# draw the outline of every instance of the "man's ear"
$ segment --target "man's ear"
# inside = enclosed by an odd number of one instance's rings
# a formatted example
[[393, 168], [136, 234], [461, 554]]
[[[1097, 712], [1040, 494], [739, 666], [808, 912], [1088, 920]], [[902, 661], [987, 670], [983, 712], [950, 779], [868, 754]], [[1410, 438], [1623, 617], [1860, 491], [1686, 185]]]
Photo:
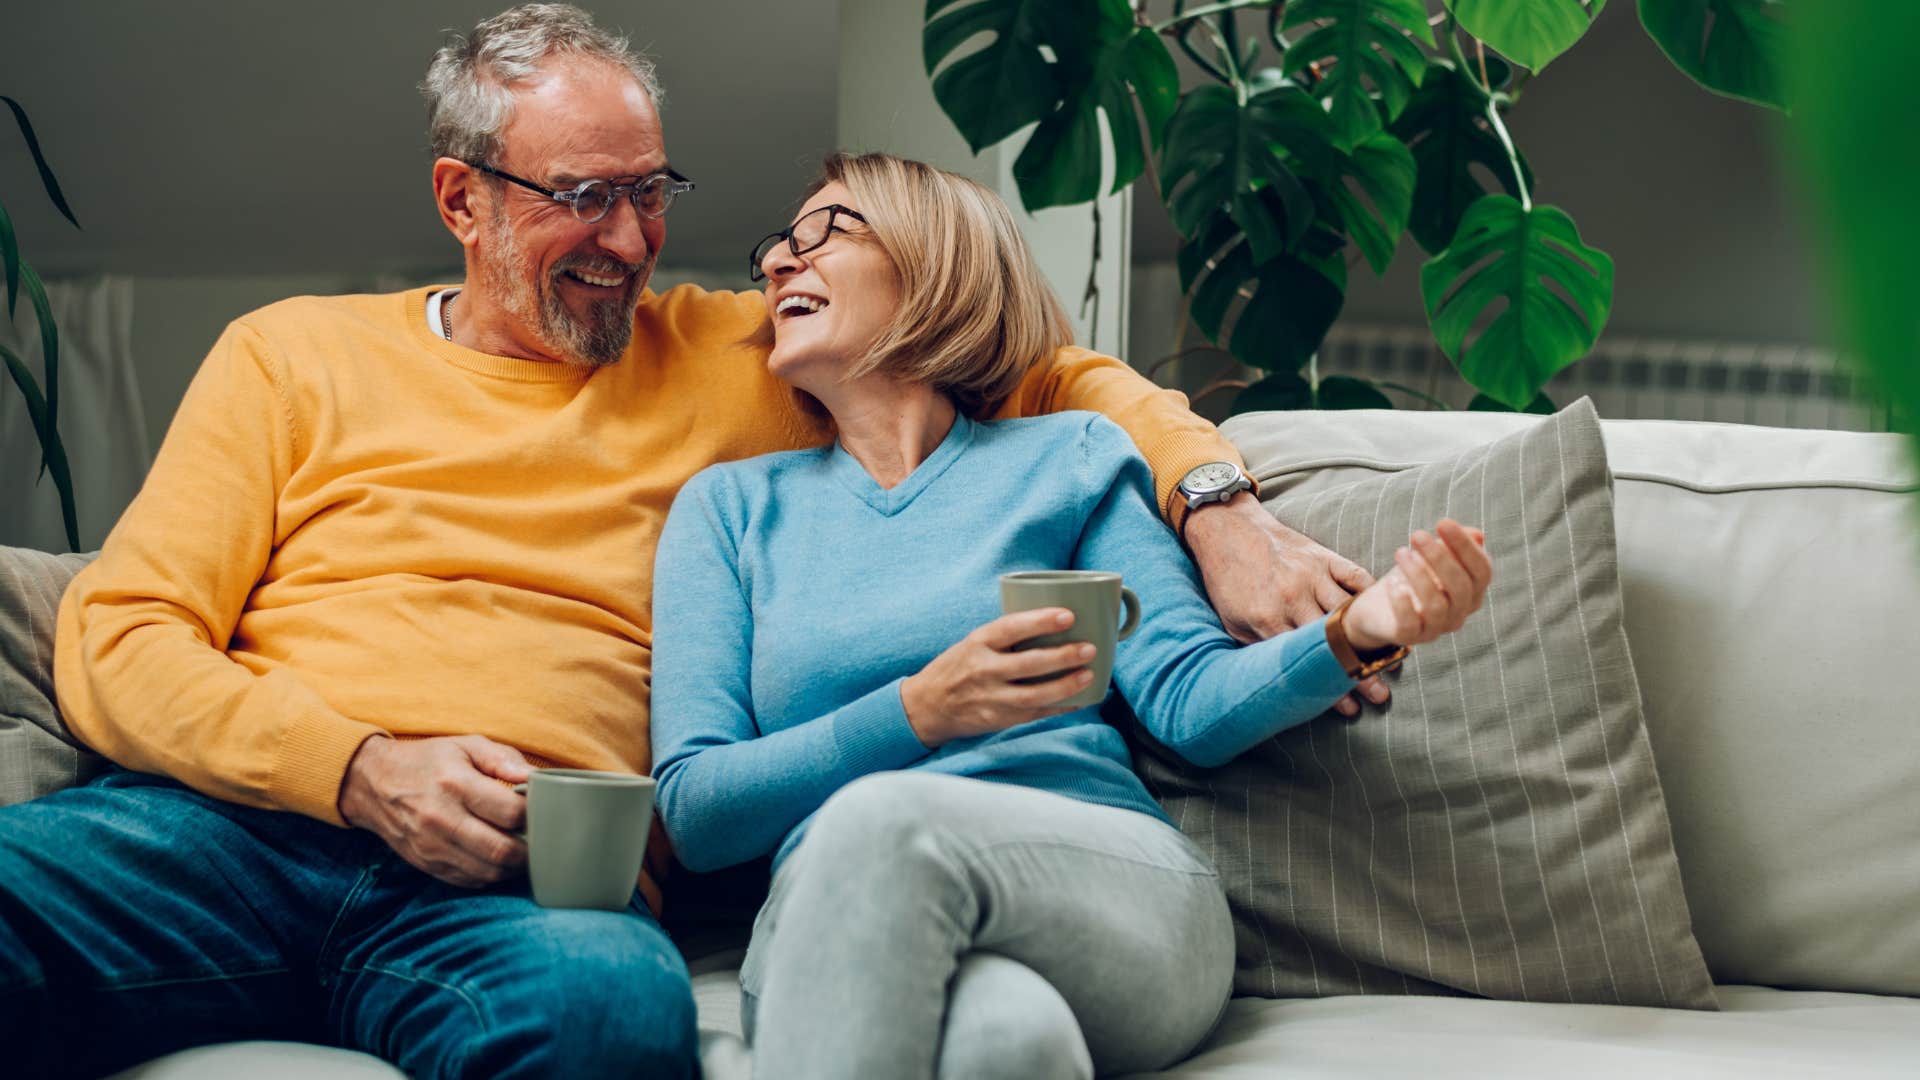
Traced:
[[436, 204], [444, 224], [463, 247], [471, 247], [478, 231], [474, 202], [477, 196], [477, 174], [470, 165], [449, 156], [435, 159], [432, 172], [432, 180]]

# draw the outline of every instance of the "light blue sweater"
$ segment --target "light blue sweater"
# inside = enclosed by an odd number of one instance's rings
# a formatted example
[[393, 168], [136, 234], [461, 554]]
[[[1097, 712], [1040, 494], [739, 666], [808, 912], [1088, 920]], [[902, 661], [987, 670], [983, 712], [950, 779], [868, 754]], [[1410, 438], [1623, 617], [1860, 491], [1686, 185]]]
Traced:
[[681, 490], [663, 530], [655, 567], [652, 729], [658, 810], [684, 864], [702, 872], [793, 849], [812, 814], [842, 785], [875, 771], [921, 769], [1037, 788], [1165, 818], [1133, 771], [1123, 737], [1090, 708], [929, 749], [913, 733], [901, 702], [900, 683], [975, 628], [1000, 615], [997, 576], [1009, 571], [1070, 568], [1119, 571], [1144, 608], [1138, 631], [1116, 648], [1114, 682], [1149, 732], [1174, 751], [1202, 766], [1218, 764], [1327, 708], [1353, 685], [1326, 643], [1323, 621], [1243, 649], [1222, 630], [1190, 562], [1155, 510], [1151, 472], [1121, 429], [1098, 414], [1078, 412], [986, 423], [960, 418], [933, 454], [899, 485], [885, 490], [841, 447], [773, 454], [707, 468]]

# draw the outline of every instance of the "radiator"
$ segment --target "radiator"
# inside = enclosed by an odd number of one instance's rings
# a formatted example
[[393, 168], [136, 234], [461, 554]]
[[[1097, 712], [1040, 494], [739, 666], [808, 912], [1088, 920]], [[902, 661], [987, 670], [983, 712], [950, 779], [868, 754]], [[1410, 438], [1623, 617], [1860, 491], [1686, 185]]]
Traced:
[[[1811, 346], [1606, 336], [1591, 355], [1559, 373], [1545, 388], [1549, 397], [1560, 406], [1589, 395], [1602, 417], [1720, 421], [1780, 427], [1883, 431], [1892, 427], [1888, 409], [1871, 397], [1859, 378], [1828, 349]], [[1330, 332], [1319, 355], [1320, 374], [1355, 374], [1427, 394], [1455, 408], [1464, 408], [1475, 394], [1433, 342], [1428, 328], [1340, 323]], [[1414, 394], [1388, 389], [1397, 406], [1418, 408], [1424, 405]]]

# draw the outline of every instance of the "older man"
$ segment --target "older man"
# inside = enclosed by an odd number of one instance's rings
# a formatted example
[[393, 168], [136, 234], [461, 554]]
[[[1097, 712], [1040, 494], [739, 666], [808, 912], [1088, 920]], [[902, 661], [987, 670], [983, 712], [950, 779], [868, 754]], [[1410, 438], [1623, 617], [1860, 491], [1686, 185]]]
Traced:
[[[465, 285], [397, 294], [287, 300], [234, 321], [197, 374], [140, 495], [63, 602], [57, 646], [57, 687], [71, 728], [123, 768], [86, 787], [0, 812], [0, 1047], [27, 1074], [99, 1073], [185, 1046], [241, 1038], [300, 1038], [367, 1050], [419, 1076], [693, 1075], [696, 1042], [687, 970], [655, 918], [659, 896], [646, 881], [626, 913], [548, 910], [532, 902], [523, 874], [523, 799], [509, 788], [540, 764], [646, 772], [652, 557], [661, 522], [679, 485], [709, 462], [820, 443], [830, 436], [764, 369], [757, 295], [644, 291], [674, 197], [691, 187], [668, 165], [651, 66], [573, 7], [529, 4], [488, 20], [438, 53], [427, 76], [438, 210], [466, 255]], [[1356, 567], [1276, 527], [1234, 483], [1237, 457], [1210, 426], [1114, 360], [1068, 349], [1022, 386], [1009, 411], [1097, 408], [1123, 424], [1146, 454], [1230, 624], [1249, 636], [1306, 620], [1365, 582]]]

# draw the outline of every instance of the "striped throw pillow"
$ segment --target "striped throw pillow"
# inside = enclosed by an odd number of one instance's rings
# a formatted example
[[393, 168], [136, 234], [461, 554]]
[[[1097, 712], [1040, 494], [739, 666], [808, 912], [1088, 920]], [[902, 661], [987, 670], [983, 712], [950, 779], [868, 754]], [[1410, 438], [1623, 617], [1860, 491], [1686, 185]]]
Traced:
[[1169, 815], [1212, 856], [1230, 899], [1238, 931], [1237, 993], [1278, 997], [1366, 993], [1469, 994], [1502, 999], [1713, 1009], [1713, 987], [1692, 929], [1623, 625], [1608, 468], [1597, 416], [1585, 400], [1536, 425], [1460, 456], [1321, 491], [1279, 496], [1268, 504], [1279, 519], [1380, 574], [1412, 531], [1448, 516], [1485, 528], [1496, 575], [1485, 605], [1459, 632], [1415, 650], [1392, 681], [1393, 701], [1350, 722], [1330, 713], [1270, 740], [1220, 769], [1196, 769], [1136, 735], [1136, 766]]
[[104, 760], [78, 744], [65, 728], [55, 703], [52, 675], [55, 622], [59, 602], [69, 580], [94, 557], [90, 554], [54, 555], [30, 549], [0, 546], [0, 806], [23, 802], [90, 779], [104, 766]]

